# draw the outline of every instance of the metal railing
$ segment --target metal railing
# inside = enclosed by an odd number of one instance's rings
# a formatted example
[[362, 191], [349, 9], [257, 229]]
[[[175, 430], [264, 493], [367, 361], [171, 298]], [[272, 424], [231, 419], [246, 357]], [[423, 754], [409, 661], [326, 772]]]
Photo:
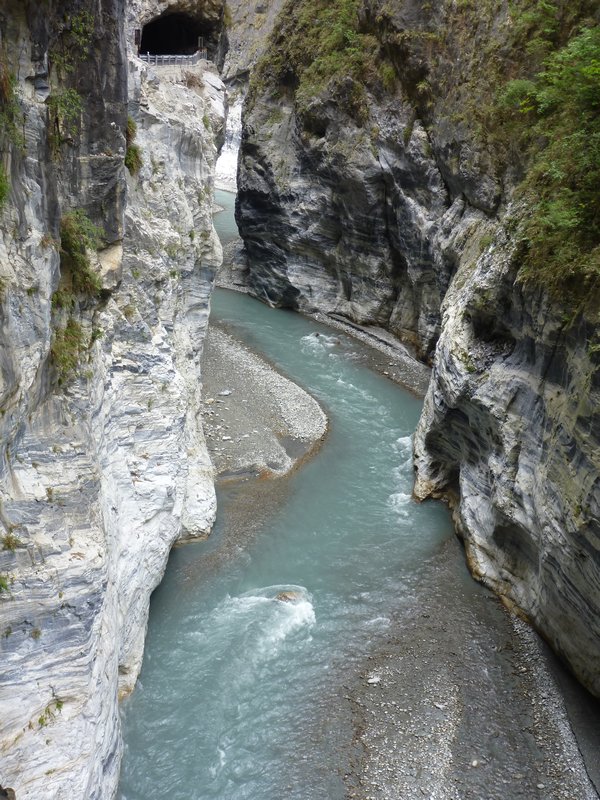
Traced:
[[207, 50], [204, 48], [191, 55], [183, 55], [179, 54], [173, 55], [159, 55], [147, 53], [139, 53], [139, 58], [150, 65], [157, 66], [186, 66], [198, 64], [202, 60], [207, 60]]

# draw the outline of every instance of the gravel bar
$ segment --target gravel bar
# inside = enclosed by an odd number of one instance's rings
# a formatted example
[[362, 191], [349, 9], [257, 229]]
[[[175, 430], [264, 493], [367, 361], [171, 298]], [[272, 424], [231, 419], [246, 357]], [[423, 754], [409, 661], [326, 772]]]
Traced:
[[328, 422], [326, 414], [314, 398], [296, 384], [283, 376], [268, 363], [228, 333], [219, 328], [218, 323], [211, 323], [204, 348], [203, 363], [203, 424], [208, 447], [216, 472], [221, 478], [236, 477], [252, 474], [262, 477], [281, 476], [293, 469], [297, 463], [311, 453], [326, 435]]

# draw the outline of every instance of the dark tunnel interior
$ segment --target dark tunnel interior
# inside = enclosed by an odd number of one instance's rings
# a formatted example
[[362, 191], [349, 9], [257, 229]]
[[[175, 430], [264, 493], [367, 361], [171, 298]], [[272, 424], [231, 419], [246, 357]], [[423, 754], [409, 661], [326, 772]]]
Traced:
[[213, 45], [214, 25], [206, 24], [188, 15], [181, 13], [172, 13], [156, 19], [144, 26], [141, 39], [140, 52], [155, 55], [192, 55], [199, 49], [199, 38], [203, 39], [200, 46], [207, 47], [210, 51]]

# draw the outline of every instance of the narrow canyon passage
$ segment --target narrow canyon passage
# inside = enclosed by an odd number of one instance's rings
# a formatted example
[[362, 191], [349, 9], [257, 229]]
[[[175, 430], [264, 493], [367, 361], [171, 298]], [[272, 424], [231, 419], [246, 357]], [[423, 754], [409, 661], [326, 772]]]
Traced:
[[[344, 797], [339, 748], [351, 743], [352, 729], [340, 730], [331, 718], [345, 674], [350, 674], [390, 624], [390, 615], [413, 596], [421, 567], [452, 531], [446, 510], [438, 504], [419, 506], [411, 502], [411, 437], [421, 402], [352, 361], [352, 343], [296, 315], [267, 309], [248, 297], [215, 296], [213, 313], [244, 327], [251, 344], [269, 349], [268, 355], [315, 394], [331, 415], [331, 431], [317, 457], [286, 481], [287, 501], [245, 544], [243, 538], [214, 575], [204, 565], [205, 557], [230, 535], [220, 524], [208, 543], [175, 550], [166, 578], [154, 597], [146, 656], [139, 687], [125, 708], [126, 750], [122, 797], [160, 797], [159, 787], [172, 798], [209, 797]], [[281, 603], [273, 598], [287, 587], [302, 594], [298, 603]], [[220, 491], [221, 520], [227, 517], [227, 503], [236, 503], [235, 490]]]
[[[553, 756], [557, 741], [541, 742], [534, 727], [548, 724], [545, 715], [535, 720], [520, 665], [514, 661], [515, 632], [497, 601], [468, 577], [446, 508], [433, 502], [418, 506], [412, 499], [411, 437], [422, 405], [417, 398], [364, 366], [357, 342], [296, 314], [270, 309], [245, 296], [216, 290], [211, 318], [313, 394], [329, 414], [330, 431], [317, 455], [289, 477], [270, 482], [251, 480], [220, 485], [218, 525], [208, 541], [175, 549], [162, 584], [153, 596], [144, 664], [138, 686], [123, 708], [125, 747], [120, 796], [123, 800], [228, 798], [323, 800], [350, 797], [593, 797], [578, 764], [573, 774], [564, 775], [564, 756]], [[225, 239], [233, 233], [231, 217], [224, 213], [215, 218]], [[294, 592], [295, 603], [275, 599], [282, 591]], [[564, 783], [566, 795], [546, 791], [557, 782]], [[389, 731], [379, 724], [388, 713]]]

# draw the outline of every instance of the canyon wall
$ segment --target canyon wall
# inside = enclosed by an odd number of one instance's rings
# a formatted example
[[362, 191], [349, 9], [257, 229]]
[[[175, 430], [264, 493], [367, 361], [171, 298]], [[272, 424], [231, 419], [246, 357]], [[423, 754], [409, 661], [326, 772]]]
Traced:
[[588, 296], [574, 303], [571, 285], [562, 293], [543, 279], [524, 281], [522, 220], [529, 214], [519, 189], [530, 168], [526, 137], [518, 133], [519, 120], [500, 109], [499, 89], [585, 26], [598, 26], [598, 9], [593, 3], [553, 4], [547, 20], [536, 3], [404, 2], [393, 4], [374, 0], [322, 3], [308, 0], [285, 5], [252, 79], [245, 110], [240, 162], [237, 218], [245, 249], [245, 283], [252, 294], [268, 303], [310, 312], [317, 310], [366, 325], [383, 326], [413, 348], [418, 357], [433, 364], [433, 376], [415, 443], [418, 498], [443, 497], [450, 499], [473, 573], [529, 618], [590, 690], [600, 696], [600, 593], [600, 495], [598, 305], [590, 278], [580, 277]]
[[[229, 3], [228, 18], [217, 0], [198, 5], [189, 0], [79, 0], [75, 2], [3, 0], [0, 6], [0, 146], [0, 340], [0, 650], [1, 654], [0, 785], [14, 787], [20, 800], [114, 797], [121, 753], [117, 697], [131, 691], [140, 667], [150, 594], [162, 576], [170, 547], [179, 539], [207, 535], [216, 511], [211, 468], [199, 419], [200, 361], [213, 276], [222, 254], [212, 226], [212, 178], [225, 115], [224, 88], [214, 70], [147, 67], [133, 54], [134, 30], [169, 9], [203, 16], [209, 25], [224, 27], [217, 54], [229, 84], [244, 94], [252, 70], [243, 128], [238, 219], [247, 254], [245, 280], [252, 293], [270, 303], [386, 327], [434, 368], [415, 444], [418, 497], [448, 497], [474, 574], [528, 616], [590, 689], [600, 695], [599, 360], [597, 305], [572, 309], [542, 286], [520, 281], [517, 187], [528, 165], [491, 121], [490, 87], [502, 76], [516, 74], [521, 53], [514, 43], [515, 20], [505, 2], [386, 3], [375, 0], [264, 2], [251, 13], [242, 1]], [[308, 75], [302, 74], [314, 43], [321, 48]]]
[[10, 97], [15, 125], [2, 122], [3, 166], [9, 190], [1, 212], [0, 262], [2, 289], [0, 520], [3, 526], [0, 559], [1, 674], [0, 785], [12, 787], [20, 800], [112, 798], [116, 792], [121, 754], [118, 697], [132, 690], [140, 667], [151, 591], [160, 582], [171, 546], [178, 539], [208, 535], [216, 511], [212, 472], [199, 418], [200, 361], [214, 271], [222, 255], [212, 224], [212, 178], [224, 117], [223, 87], [217, 75], [197, 69], [159, 74], [126, 52], [127, 17], [123, 0], [29, 3], [13, 0], [0, 9], [3, 76], [14, 76]]

